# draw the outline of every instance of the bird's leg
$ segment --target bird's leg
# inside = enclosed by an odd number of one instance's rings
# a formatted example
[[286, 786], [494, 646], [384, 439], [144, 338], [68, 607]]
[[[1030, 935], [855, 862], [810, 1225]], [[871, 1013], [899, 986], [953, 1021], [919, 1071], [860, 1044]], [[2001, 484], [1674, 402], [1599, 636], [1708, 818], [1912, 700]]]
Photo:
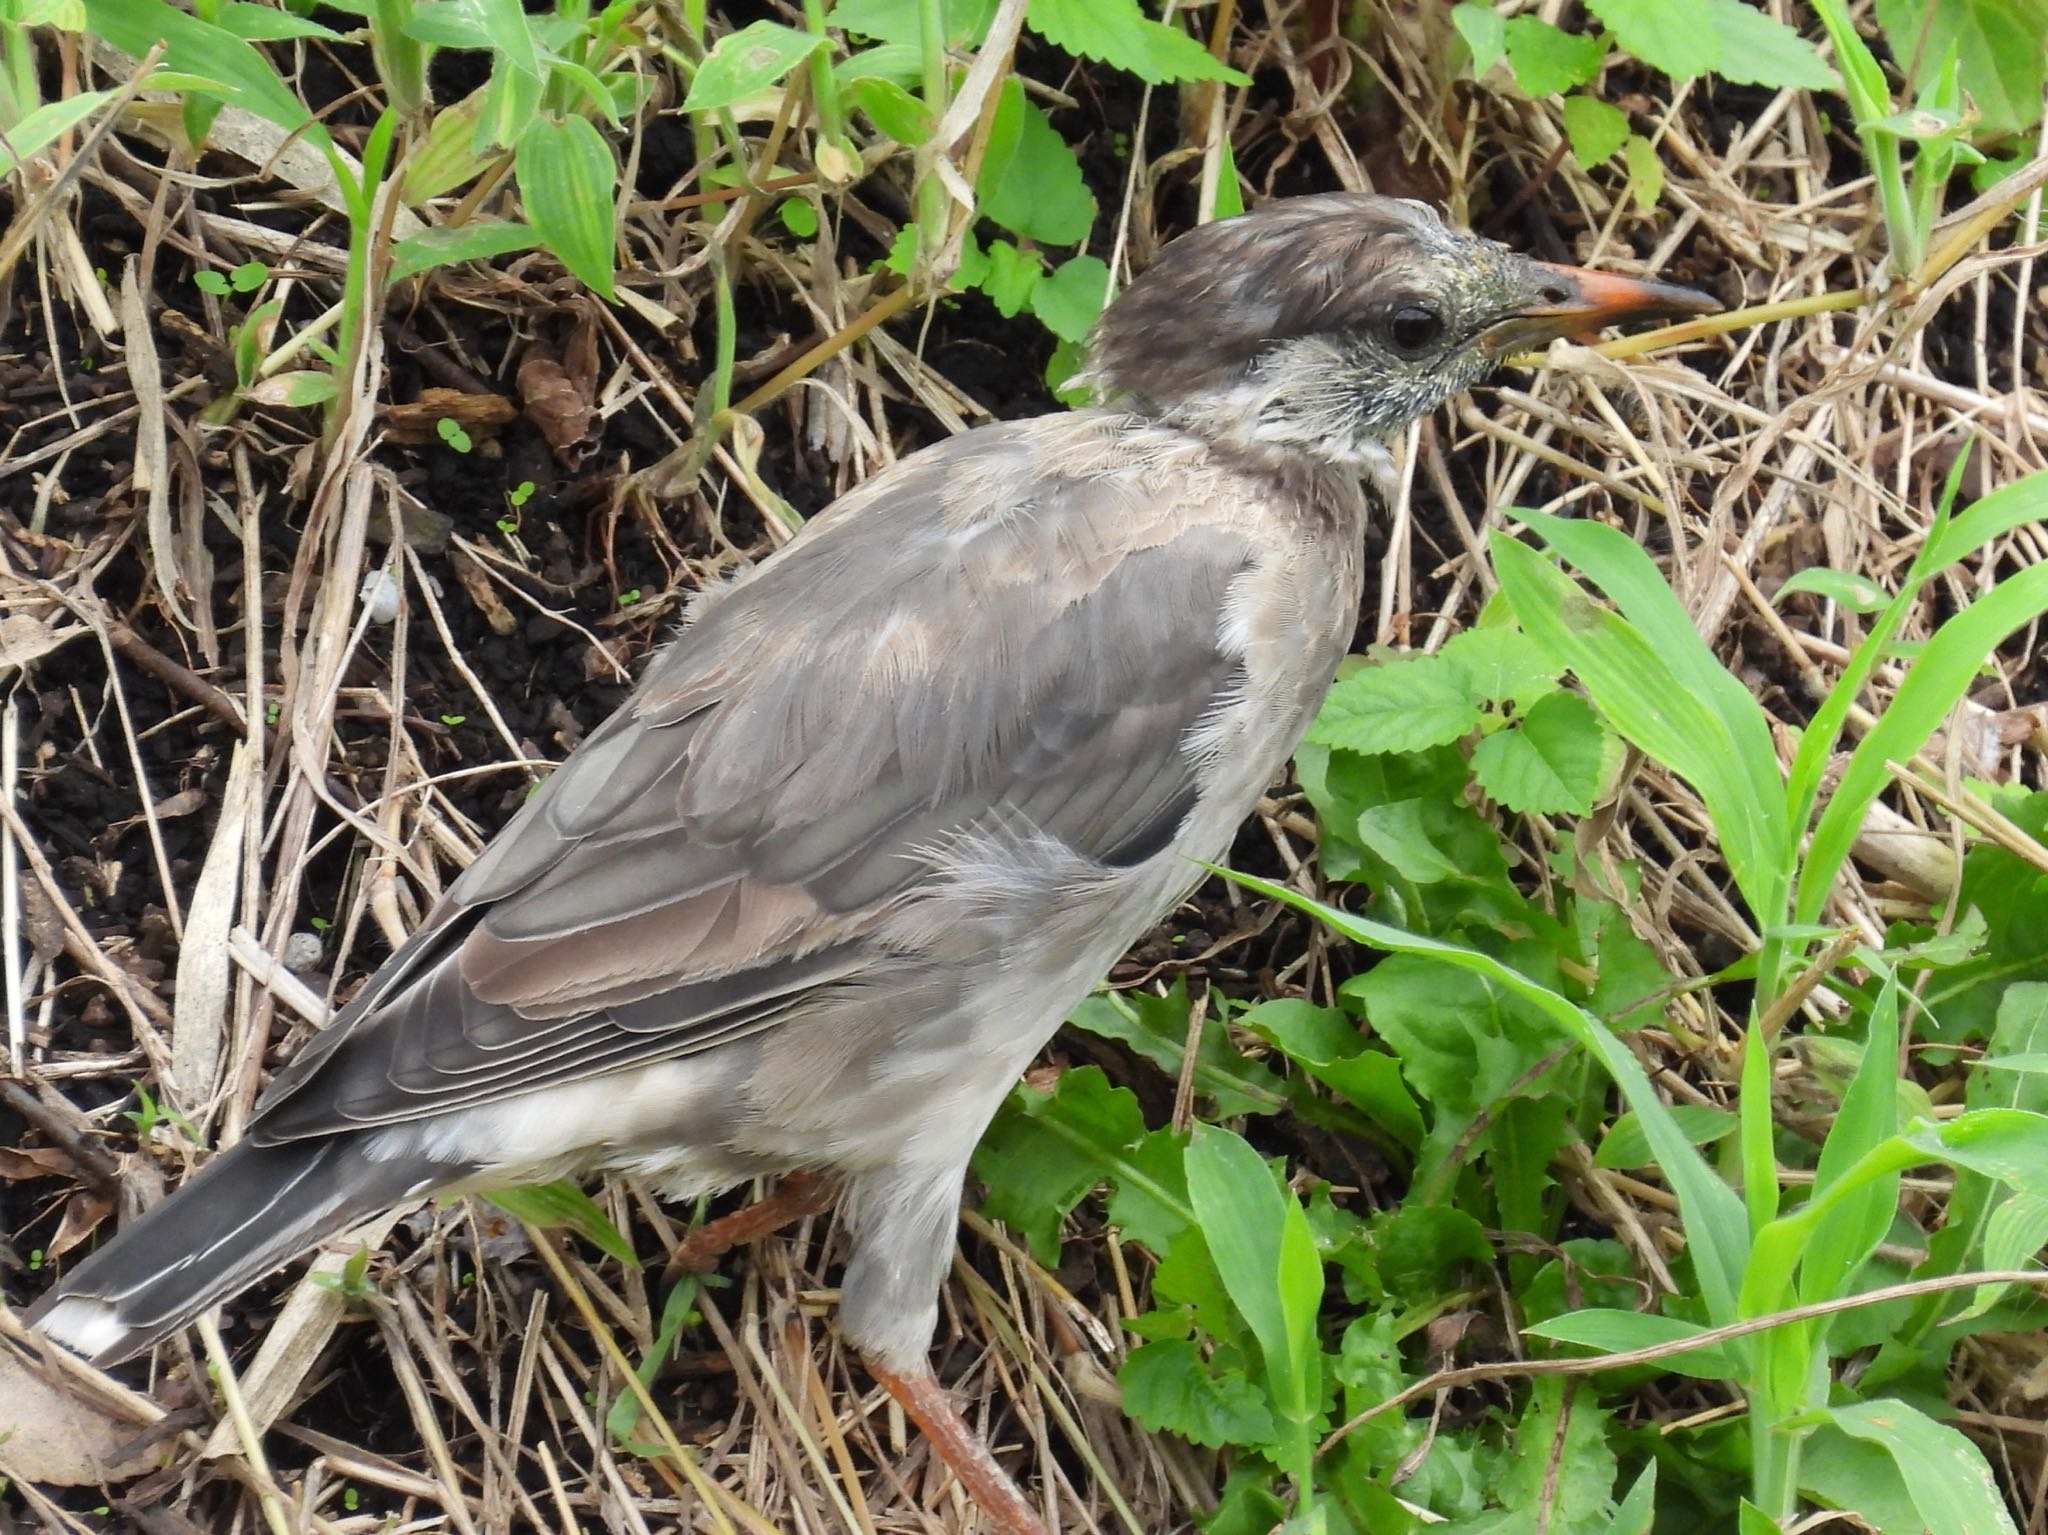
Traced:
[[982, 1436], [968, 1424], [930, 1369], [921, 1367], [901, 1374], [868, 1360], [869, 1372], [882, 1384], [956, 1476], [978, 1507], [991, 1519], [1000, 1535], [1050, 1535], [1043, 1520], [996, 1460]]
[[804, 1217], [830, 1209], [839, 1192], [836, 1182], [801, 1169], [785, 1175], [774, 1193], [735, 1212], [713, 1220], [688, 1233], [672, 1254], [665, 1277], [708, 1272], [723, 1255], [738, 1247], [745, 1246]]

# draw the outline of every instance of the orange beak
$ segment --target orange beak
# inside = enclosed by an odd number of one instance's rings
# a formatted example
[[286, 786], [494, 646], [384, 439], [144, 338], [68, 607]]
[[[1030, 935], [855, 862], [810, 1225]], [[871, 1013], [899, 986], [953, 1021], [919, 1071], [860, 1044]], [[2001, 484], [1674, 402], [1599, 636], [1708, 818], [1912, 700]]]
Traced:
[[1719, 301], [1696, 290], [1662, 282], [1634, 279], [1580, 268], [1529, 261], [1531, 300], [1523, 309], [1481, 332], [1481, 346], [1492, 355], [1543, 345], [1560, 335], [1590, 343], [1605, 326], [1631, 320], [1707, 314], [1721, 309]]

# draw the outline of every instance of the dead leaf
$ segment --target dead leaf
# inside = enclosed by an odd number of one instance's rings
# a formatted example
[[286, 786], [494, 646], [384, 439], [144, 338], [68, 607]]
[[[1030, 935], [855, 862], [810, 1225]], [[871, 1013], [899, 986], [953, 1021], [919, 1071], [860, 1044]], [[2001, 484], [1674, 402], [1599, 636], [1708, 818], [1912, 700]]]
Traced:
[[0, 668], [21, 667], [55, 650], [70, 638], [88, 631], [81, 625], [62, 630], [53, 629], [40, 618], [27, 612], [0, 616]]
[[519, 619], [507, 607], [499, 596], [494, 584], [479, 562], [464, 549], [458, 547], [451, 552], [450, 563], [458, 582], [476, 606], [493, 632], [501, 636], [509, 636], [519, 628]]
[[441, 387], [423, 388], [417, 401], [379, 407], [377, 418], [391, 442], [408, 445], [425, 445], [439, 440], [440, 422], [447, 419], [473, 437], [494, 437], [519, 414], [513, 403], [501, 395], [472, 393]]
[[59, 1227], [45, 1249], [46, 1261], [60, 1257], [83, 1243], [114, 1210], [113, 1196], [82, 1188], [67, 1201]]
[[130, 1480], [162, 1467], [176, 1447], [173, 1441], [160, 1441], [117, 1460], [115, 1455], [136, 1443], [145, 1426], [105, 1412], [75, 1392], [67, 1392], [47, 1378], [18, 1348], [0, 1348], [0, 1472], [24, 1482], [60, 1487], [100, 1485]]

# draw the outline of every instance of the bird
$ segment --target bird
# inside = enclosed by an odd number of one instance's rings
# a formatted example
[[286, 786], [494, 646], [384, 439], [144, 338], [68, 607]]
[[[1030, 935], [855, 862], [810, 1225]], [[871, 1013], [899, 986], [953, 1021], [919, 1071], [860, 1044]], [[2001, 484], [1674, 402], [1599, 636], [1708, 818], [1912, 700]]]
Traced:
[[629, 1173], [678, 1198], [802, 1169], [834, 1180], [848, 1249], [837, 1326], [1003, 1532], [1038, 1535], [1043, 1520], [952, 1406], [928, 1362], [971, 1151], [1005, 1095], [1069, 1013], [1132, 945], [1196, 886], [1292, 756], [1350, 646], [1364, 589], [1367, 527], [1388, 506], [1393, 440], [1517, 352], [1624, 320], [1698, 314], [1718, 306], [1688, 288], [1539, 262], [1447, 222], [1426, 203], [1328, 192], [1279, 200], [1174, 238], [1107, 308], [1090, 339], [1088, 408], [977, 427], [908, 455], [839, 498], [771, 557], [703, 592], [623, 706], [559, 765], [395, 952], [273, 1079], [239, 1141], [63, 1276], [27, 1316], [45, 1336], [102, 1365], [130, 1358], [305, 1250], [400, 1202], [598, 1171]]

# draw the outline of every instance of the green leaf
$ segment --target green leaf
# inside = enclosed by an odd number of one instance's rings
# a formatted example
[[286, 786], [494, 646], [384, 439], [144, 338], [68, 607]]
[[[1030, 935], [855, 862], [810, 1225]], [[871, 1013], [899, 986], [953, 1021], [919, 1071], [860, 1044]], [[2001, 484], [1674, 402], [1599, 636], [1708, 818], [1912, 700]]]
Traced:
[[[1899, 990], [1896, 974], [1887, 970], [1879, 997], [1873, 1008], [1863, 1055], [1822, 1148], [1815, 1175], [1814, 1195], [1817, 1199], [1858, 1160], [1893, 1137], [1898, 1129]], [[1890, 1228], [1898, 1207], [1899, 1179], [1896, 1174], [1881, 1178], [1835, 1206], [1816, 1226], [1800, 1264], [1799, 1297], [1803, 1303], [1819, 1303], [1851, 1292], [1856, 1274]]]
[[1072, 148], [1063, 140], [1036, 105], [1026, 99], [1021, 83], [1013, 76], [1005, 80], [975, 189], [982, 214], [1017, 235], [1055, 245], [1074, 245], [1086, 239], [1093, 225], [1097, 206]]
[[308, 18], [266, 5], [253, 4], [245, 0], [231, 0], [218, 8], [215, 19], [224, 30], [249, 41], [283, 41], [304, 38], [318, 38], [334, 41], [341, 41], [341, 34]]
[[1791, 29], [1743, 0], [1587, 0], [1587, 9], [1612, 30], [1621, 49], [1677, 80], [1711, 73], [1733, 82], [1781, 88], [1832, 90], [1839, 83], [1812, 45]]
[[393, 249], [390, 279], [395, 282], [441, 266], [472, 260], [485, 260], [531, 248], [540, 242], [537, 233], [527, 224], [508, 221], [488, 221], [447, 228], [431, 228], [397, 242]]
[[[920, 0], [838, 0], [830, 9], [829, 22], [851, 33], [891, 43], [914, 46], [921, 42]], [[964, 48], [980, 46], [994, 15], [1000, 0], [942, 0], [940, 15], [946, 46]]]
[[1648, 212], [1655, 207], [1662, 193], [1664, 182], [1664, 170], [1654, 146], [1647, 138], [1631, 134], [1624, 146], [1624, 157], [1628, 172], [1628, 188], [1640, 211]]
[[1506, 46], [1503, 19], [1490, 3], [1479, 0], [1460, 0], [1452, 9], [1451, 19], [1456, 30], [1465, 43], [1471, 56], [1472, 71], [1475, 77], [1483, 74], [1504, 55]]
[[[1096, 995], [1083, 1001], [1070, 1016], [1069, 1023], [1122, 1044], [1154, 1063], [1169, 1080], [1180, 1080], [1189, 1028], [1190, 1006], [1185, 980], [1176, 982], [1167, 996], [1159, 997], [1141, 991]], [[1240, 1054], [1231, 1044], [1221, 1019], [1209, 1018], [1198, 1041], [1192, 1085], [1214, 1118], [1227, 1118], [1279, 1112], [1288, 1102], [1285, 1085], [1269, 1068]]]
[[[1605, 1169], [1629, 1169], [1654, 1166], [1656, 1159], [1641, 1120], [1631, 1111], [1618, 1117], [1602, 1139], [1594, 1158], [1595, 1166]], [[1693, 1145], [1711, 1145], [1733, 1133], [1737, 1126], [1736, 1115], [1713, 1105], [1675, 1104], [1668, 1109], [1673, 1121]]]
[[708, 112], [730, 108], [770, 88], [828, 42], [825, 37], [760, 19], [719, 39], [700, 65], [683, 102], [684, 112]]
[[1147, 1131], [1135, 1094], [1112, 1086], [1098, 1067], [1066, 1071], [1049, 1094], [1023, 1084], [1013, 1090], [974, 1154], [973, 1167], [987, 1190], [984, 1212], [1023, 1233], [1038, 1259], [1050, 1268], [1059, 1262], [1061, 1223], [1083, 1198], [1107, 1181], [1116, 1187], [1109, 1206], [1110, 1221], [1156, 1253], [1165, 1253], [1194, 1217], [1187, 1198], [1178, 1139], [1166, 1131]]
[[1338, 1009], [1320, 1008], [1300, 999], [1274, 999], [1259, 1004], [1242, 1015], [1238, 1022], [1365, 1114], [1406, 1147], [1419, 1146], [1425, 1129], [1420, 1110], [1402, 1079], [1399, 1064], [1392, 1056], [1367, 1045], [1350, 1019]]
[[1657, 1477], [1657, 1462], [1653, 1459], [1648, 1462], [1616, 1510], [1606, 1535], [1650, 1535], [1654, 1524]]
[[566, 1228], [583, 1237], [608, 1255], [637, 1268], [639, 1261], [632, 1246], [607, 1215], [577, 1184], [566, 1179], [550, 1183], [490, 1192], [484, 1196], [487, 1201], [518, 1221], [543, 1229]]
[[[643, 1384], [651, 1389], [662, 1370], [668, 1364], [676, 1339], [684, 1327], [700, 1320], [694, 1305], [698, 1283], [695, 1275], [685, 1275], [670, 1290], [664, 1302], [653, 1343], [635, 1372]], [[606, 1415], [606, 1430], [614, 1442], [624, 1443], [638, 1422], [641, 1411], [639, 1395], [629, 1390], [619, 1393]]]
[[1525, 13], [1506, 20], [1504, 27], [1505, 48], [1518, 85], [1531, 97], [1550, 96], [1587, 83], [1599, 72], [1606, 51], [1600, 39], [1567, 33], [1534, 15]]
[[1542, 699], [1512, 728], [1487, 736], [1474, 750], [1472, 761], [1475, 780], [1491, 798], [1510, 811], [1528, 814], [1590, 814], [1610, 768], [1609, 738], [1591, 705], [1574, 693], [1558, 692]]
[[87, 0], [86, 11], [91, 32], [135, 58], [145, 57], [160, 40], [166, 47], [161, 59], [163, 68], [205, 80], [221, 100], [241, 107], [265, 120], [298, 132], [316, 148], [331, 148], [332, 140], [296, 95], [283, 83], [267, 58], [249, 43], [159, 0]]
[[587, 286], [607, 300], [613, 299], [614, 198], [617, 174], [611, 151], [600, 130], [586, 118], [535, 117], [517, 140], [515, 168], [522, 204], [535, 235]]
[[1214, 1448], [1267, 1445], [1279, 1437], [1278, 1425], [1264, 1394], [1238, 1369], [1220, 1369], [1203, 1358], [1193, 1342], [1171, 1339], [1145, 1343], [1133, 1351], [1118, 1373], [1125, 1413], [1149, 1430], [1174, 1433], [1194, 1443]]
[[1064, 341], [1078, 343], [1086, 340], [1107, 303], [1110, 274], [1107, 264], [1095, 256], [1078, 255], [1057, 266], [1032, 290], [1029, 306], [1050, 331]]
[[1928, 1535], [2015, 1535], [2016, 1529], [1984, 1454], [1960, 1431], [1937, 1421], [1901, 1400], [1883, 1400], [1855, 1403], [1823, 1410], [1827, 1419], [1851, 1437], [1878, 1445], [1892, 1457]]
[[[1526, 1327], [1524, 1333], [1606, 1354], [1621, 1353], [1682, 1343], [1708, 1330], [1694, 1323], [1650, 1313], [1597, 1307], [1570, 1312]], [[1739, 1368], [1731, 1357], [1712, 1344], [1666, 1356], [1658, 1361], [1658, 1368], [1703, 1379], [1740, 1379]]]
[[113, 99], [114, 92], [88, 91], [47, 103], [31, 111], [16, 124], [6, 130], [5, 142], [0, 142], [0, 179], [7, 177], [19, 161], [39, 153], [64, 134], [82, 123], [101, 107]]
[[1598, 98], [1583, 94], [1574, 94], [1564, 98], [1562, 110], [1565, 130], [1575, 157], [1582, 166], [1591, 167], [1601, 164], [1620, 149], [1630, 133], [1628, 117], [1621, 110]]
[[1073, 55], [1103, 62], [1154, 85], [1183, 80], [1218, 80], [1242, 87], [1251, 84], [1249, 77], [1216, 59], [1200, 42], [1179, 29], [1145, 17], [1136, 0], [1032, 0], [1027, 13], [1027, 25], [1045, 40]]
[[880, 131], [897, 142], [912, 147], [924, 144], [935, 130], [935, 122], [925, 104], [901, 85], [886, 79], [867, 77], [854, 79], [842, 87], [843, 98], [868, 117]]
[[1525, 710], [1542, 697], [1557, 690], [1563, 668], [1510, 623], [1466, 630], [1448, 639], [1437, 654], [1463, 670], [1471, 698], [1492, 703], [1510, 703]]
[[2048, 5], [2041, 0], [1876, 0], [1876, 14], [1892, 46], [1895, 58], [1913, 65], [1912, 89], [1917, 96], [1929, 89], [1951, 47], [1956, 53], [1959, 81], [1980, 114], [1980, 133], [1988, 140], [2006, 138], [2030, 130], [2041, 118], [2045, 82], [2043, 38], [2048, 32]]
[[1411, 752], [1453, 741], [1479, 726], [1482, 713], [1474, 699], [1470, 680], [1458, 665], [1441, 657], [1419, 656], [1362, 668], [1337, 681], [1306, 737], [1310, 742], [1369, 755], [1394, 752]]
[[1863, 614], [1879, 611], [1892, 599], [1877, 583], [1858, 573], [1840, 571], [1814, 565], [1797, 571], [1781, 585], [1772, 600], [1774, 606], [1781, 605], [1785, 598], [1800, 593], [1811, 593], [1832, 601], [1847, 611]]
[[977, 285], [988, 296], [999, 314], [1006, 318], [1014, 317], [1027, 306], [1045, 271], [1036, 252], [1023, 252], [1012, 243], [999, 239], [991, 242], [987, 249], [987, 268]]
[[1299, 1200], [1282, 1188], [1262, 1158], [1240, 1137], [1214, 1126], [1199, 1126], [1184, 1155], [1189, 1196], [1220, 1277], [1234, 1305], [1258, 1342], [1276, 1414], [1292, 1428], [1298, 1472], [1306, 1474], [1322, 1400], [1321, 1353], [1315, 1330], [1323, 1291], [1322, 1267]]

